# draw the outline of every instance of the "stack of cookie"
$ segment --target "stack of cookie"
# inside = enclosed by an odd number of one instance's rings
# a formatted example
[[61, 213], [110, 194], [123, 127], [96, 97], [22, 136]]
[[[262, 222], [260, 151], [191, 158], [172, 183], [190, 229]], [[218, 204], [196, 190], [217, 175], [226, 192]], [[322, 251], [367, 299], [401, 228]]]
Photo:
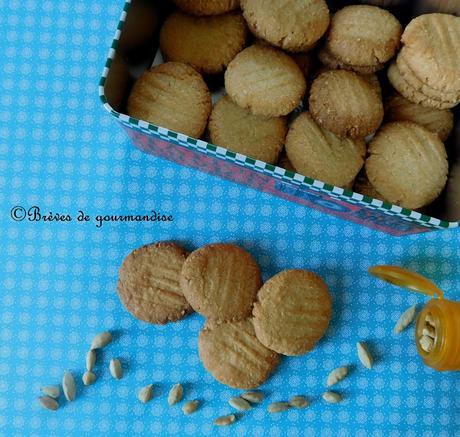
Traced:
[[144, 246], [131, 252], [124, 260], [120, 270], [117, 290], [121, 301], [128, 311], [137, 318], [150, 323], [159, 324], [180, 320], [194, 310], [207, 319], [200, 333], [198, 342], [199, 354], [205, 368], [221, 383], [238, 388], [255, 388], [264, 382], [278, 365], [280, 355], [300, 355], [310, 351], [324, 334], [331, 318], [332, 305], [327, 286], [319, 276], [306, 270], [286, 270], [274, 276], [263, 285], [259, 265], [249, 253], [237, 246], [230, 244], [212, 244], [200, 248], [188, 255], [178, 244], [163, 242]]

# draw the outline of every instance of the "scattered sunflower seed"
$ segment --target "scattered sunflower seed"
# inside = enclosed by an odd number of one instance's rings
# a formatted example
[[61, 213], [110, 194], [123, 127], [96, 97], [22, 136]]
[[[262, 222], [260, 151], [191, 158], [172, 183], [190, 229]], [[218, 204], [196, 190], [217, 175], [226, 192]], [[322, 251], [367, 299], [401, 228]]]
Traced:
[[46, 409], [54, 411], [58, 409], [59, 405], [57, 401], [51, 397], [49, 396], [42, 396], [38, 398], [38, 400], [41, 406]]
[[96, 361], [96, 350], [92, 349], [88, 351], [86, 357], [86, 367], [87, 371], [92, 371], [94, 368]]
[[432, 313], [428, 313], [425, 318], [425, 323], [432, 326], [433, 328], [435, 327], [435, 323], [433, 318], [431, 314]]
[[90, 349], [92, 350], [95, 349], [99, 349], [104, 347], [109, 344], [112, 340], [112, 336], [110, 332], [106, 331], [98, 334], [93, 338]]
[[240, 395], [240, 397], [252, 403], [259, 403], [263, 401], [264, 397], [263, 393], [258, 391], [249, 391]]
[[287, 402], [273, 402], [275, 403], [271, 403], [268, 407], [268, 412], [273, 413], [277, 413], [282, 412], [287, 410], [291, 407], [289, 403]]
[[337, 383], [343, 379], [348, 375], [348, 367], [346, 366], [342, 366], [331, 371], [328, 376], [327, 381], [327, 386], [329, 387]]
[[426, 352], [431, 352], [432, 349], [434, 345], [434, 341], [431, 337], [426, 335], [422, 335], [419, 340], [420, 345], [422, 349]]
[[340, 394], [332, 391], [328, 391], [324, 393], [323, 394], [322, 396], [324, 400], [329, 403], [337, 403], [341, 402], [343, 398], [342, 397]]
[[65, 396], [68, 401], [72, 401], [75, 399], [76, 393], [76, 385], [75, 380], [72, 374], [71, 373], [66, 371], [64, 374], [62, 383], [63, 391]]
[[233, 414], [225, 416], [218, 417], [218, 418], [214, 420], [214, 424], [218, 426], [226, 426], [231, 424], [236, 421], [236, 416]]
[[153, 393], [153, 384], [150, 384], [140, 389], [138, 393], [138, 398], [142, 403], [146, 403], [150, 401], [152, 399]]
[[416, 305], [413, 305], [403, 312], [394, 327], [393, 331], [396, 335], [400, 333], [410, 325], [414, 319], [416, 314]]
[[364, 344], [366, 343], [361, 342], [357, 342], [356, 347], [357, 345], [357, 349], [358, 357], [361, 362], [366, 368], [371, 369], [373, 365], [373, 358], [368, 349], [367, 345]]
[[293, 407], [298, 409], [302, 409], [305, 408], [309, 406], [309, 401], [303, 396], [298, 395], [293, 397], [292, 397], [289, 402], [289, 405]]
[[436, 333], [435, 328], [427, 324], [425, 328], [423, 328], [422, 335], [425, 335], [430, 337], [433, 339], [437, 338], [436, 337]]
[[58, 386], [45, 386], [40, 389], [44, 394], [52, 398], [56, 399], [59, 397], [60, 393], [60, 387]]
[[252, 408], [249, 402], [246, 400], [240, 397], [233, 397], [229, 399], [228, 403], [234, 408], [240, 411], [244, 411], [249, 410]]
[[183, 396], [183, 389], [182, 385], [179, 383], [173, 386], [170, 391], [168, 395], [168, 404], [171, 406], [182, 400]]
[[186, 403], [182, 406], [182, 410], [184, 414], [188, 415], [193, 413], [197, 410], [199, 405], [199, 401], [197, 400], [193, 400]]
[[123, 375], [123, 372], [120, 361], [119, 359], [115, 358], [116, 359], [111, 359], [109, 366], [110, 372], [114, 379], [121, 379]]
[[96, 380], [96, 376], [93, 372], [89, 371], [87, 371], [83, 374], [82, 379], [84, 385], [92, 385]]

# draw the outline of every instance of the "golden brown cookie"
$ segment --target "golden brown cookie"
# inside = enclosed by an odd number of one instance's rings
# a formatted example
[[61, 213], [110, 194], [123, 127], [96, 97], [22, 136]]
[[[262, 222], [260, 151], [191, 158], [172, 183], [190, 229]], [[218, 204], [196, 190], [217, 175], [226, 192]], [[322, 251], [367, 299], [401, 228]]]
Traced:
[[167, 62], [144, 72], [134, 85], [128, 100], [127, 111], [130, 116], [197, 138], [201, 136], [206, 126], [211, 109], [211, 96], [206, 84], [200, 74], [195, 71], [191, 66], [182, 63]]
[[383, 106], [381, 98], [370, 84], [356, 73], [344, 70], [331, 70], [320, 74], [313, 82], [310, 93], [309, 106], [312, 117], [320, 126], [331, 131], [340, 136], [354, 138], [363, 138], [376, 130], [381, 124], [383, 117]]
[[220, 382], [233, 388], [250, 389], [258, 387], [268, 378], [279, 362], [279, 354], [265, 347], [256, 337], [252, 319], [246, 319], [241, 321], [217, 324], [208, 322], [199, 334], [198, 347], [200, 358], [205, 368]]
[[333, 56], [345, 64], [359, 66], [375, 66], [386, 62], [393, 57], [399, 45], [402, 31], [401, 25], [397, 19], [389, 12], [376, 6], [364, 5], [353, 5], [342, 8], [332, 17], [326, 44], [329, 51]]
[[241, 0], [241, 7], [245, 18], [252, 32], [257, 36], [267, 41], [271, 44], [289, 51], [299, 52], [310, 50], [326, 31], [329, 25], [330, 18], [327, 3], [323, 0], [291, 0], [287, 3], [276, 0]]
[[191, 65], [200, 72], [207, 74], [221, 73], [228, 64], [244, 47], [247, 33], [246, 25], [241, 13], [231, 13], [209, 17], [197, 17], [176, 11], [168, 17], [163, 26], [160, 35], [160, 49], [167, 60], [181, 62]]
[[417, 90], [408, 83], [402, 75], [396, 63], [394, 62], [389, 66], [387, 73], [388, 78], [391, 84], [395, 89], [397, 91], [410, 101], [429, 108], [444, 109], [448, 109], [454, 107], [455, 103], [438, 100], [428, 96]]
[[194, 310], [206, 317], [219, 321], [230, 321], [244, 318], [250, 315], [255, 296], [262, 283], [260, 269], [253, 257], [240, 247], [230, 244], [212, 244], [201, 247], [190, 254], [183, 266], [181, 276], [181, 287], [186, 298]]
[[235, 10], [239, 7], [240, 0], [173, 0], [176, 5], [184, 11], [191, 14], [201, 16], [206, 15], [218, 15]]
[[327, 286], [319, 276], [307, 270], [286, 270], [279, 273], [267, 281], [259, 291], [253, 311], [255, 333], [260, 342], [270, 349], [285, 355], [301, 355], [311, 350], [325, 333], [332, 315], [332, 300]]
[[320, 49], [318, 53], [318, 57], [322, 64], [331, 69], [342, 69], [346, 70], [353, 71], [359, 74], [371, 74], [383, 68], [385, 64], [378, 64], [374, 66], [360, 66], [350, 65], [343, 62], [339, 60], [330, 53], [326, 46]]
[[223, 96], [214, 106], [210, 118], [208, 128], [210, 136], [211, 142], [234, 151], [268, 163], [274, 164], [277, 160], [284, 143], [287, 130], [286, 119], [283, 117], [266, 117], [254, 115], [247, 110], [238, 106], [227, 96]]
[[162, 242], [146, 245], [132, 251], [124, 260], [120, 269], [117, 290], [120, 299], [124, 306], [134, 317], [147, 322], [157, 324], [164, 324], [170, 321], [177, 321], [192, 311], [181, 290], [180, 283], [180, 276], [182, 267], [187, 255], [184, 249], [173, 243]]
[[438, 136], [419, 125], [411, 122], [393, 122], [382, 127], [371, 142], [369, 146], [369, 156], [365, 165], [366, 173], [370, 182], [381, 195], [390, 202], [409, 209], [415, 209], [427, 205], [436, 199], [446, 184], [448, 168], [446, 151]]
[[279, 116], [286, 115], [298, 106], [301, 102], [306, 90], [306, 84], [304, 76], [294, 60], [280, 50], [257, 44], [247, 48], [238, 54], [230, 63], [225, 73], [225, 87], [228, 94], [235, 103], [244, 108], [249, 109], [254, 115], [271, 116]]
[[381, 194], [375, 189], [368, 179], [366, 174], [364, 170], [360, 172], [360, 173], [355, 180], [353, 186], [353, 191], [366, 196], [376, 199], [381, 200], [385, 200]]
[[388, 99], [385, 105], [385, 119], [387, 122], [398, 121], [410, 121], [418, 124], [437, 134], [442, 141], [446, 140], [452, 131], [454, 124], [454, 119], [453, 114], [449, 109], [441, 110], [433, 108], [428, 108], [411, 102], [401, 95], [395, 94]]
[[297, 172], [311, 178], [318, 179], [327, 183], [341, 187], [350, 186], [364, 163], [364, 158], [366, 151], [366, 146], [364, 140], [355, 140], [337, 137], [334, 133], [322, 128], [313, 120], [307, 111], [298, 116], [290, 126], [286, 140], [286, 148], [287, 156]]
[[415, 18], [407, 25], [402, 36], [402, 41], [405, 48], [405, 59], [411, 69], [420, 80], [435, 89], [445, 92], [460, 92], [460, 18], [449, 14], [435, 14], [422, 15]]

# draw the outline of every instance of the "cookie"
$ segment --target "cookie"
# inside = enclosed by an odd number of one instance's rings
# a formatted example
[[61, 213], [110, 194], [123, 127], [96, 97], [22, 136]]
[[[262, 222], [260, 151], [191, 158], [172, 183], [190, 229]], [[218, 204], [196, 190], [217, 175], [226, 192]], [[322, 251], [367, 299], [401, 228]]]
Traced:
[[286, 115], [296, 108], [301, 102], [306, 90], [306, 82], [302, 72], [293, 59], [280, 50], [260, 44], [256, 44], [245, 49], [236, 56], [230, 63], [225, 73], [225, 87], [228, 94], [235, 103], [242, 107], [250, 110], [253, 114], [272, 117]]
[[279, 273], [267, 281], [259, 291], [253, 311], [255, 333], [260, 342], [270, 349], [285, 355], [301, 355], [311, 350], [325, 333], [332, 315], [332, 300], [327, 286], [319, 276], [312, 272], [305, 270], [286, 270]]
[[209, 121], [208, 128], [211, 142], [234, 151], [268, 163], [274, 164], [277, 160], [284, 143], [287, 130], [286, 119], [283, 117], [266, 117], [254, 115], [247, 110], [238, 106], [227, 96], [223, 96], [214, 106]]
[[253, 323], [251, 319], [240, 321], [217, 324], [207, 323], [200, 333], [198, 343], [199, 356], [205, 368], [221, 383], [234, 388], [251, 389], [260, 386], [270, 375], [279, 363], [279, 355], [266, 347], [258, 340], [255, 334]]
[[350, 65], [343, 62], [339, 60], [331, 54], [327, 47], [322, 47], [318, 53], [318, 57], [322, 64], [331, 69], [342, 69], [346, 70], [353, 71], [360, 74], [371, 74], [383, 68], [385, 64], [377, 64], [373, 66], [360, 66]]
[[405, 59], [411, 69], [420, 80], [435, 89], [445, 92], [452, 92], [456, 93], [460, 91], [460, 18], [452, 15], [435, 13], [422, 15], [415, 18], [407, 25], [401, 38], [405, 48]]
[[385, 200], [383, 197], [375, 188], [370, 182], [365, 172], [366, 171], [362, 171], [356, 178], [353, 185], [353, 191], [366, 196], [376, 199], [384, 201]]
[[401, 74], [395, 62], [389, 66], [387, 73], [388, 78], [392, 86], [402, 95], [411, 102], [416, 103], [429, 108], [444, 109], [448, 109], [454, 107], [455, 103], [438, 100], [427, 96], [410, 85]]
[[211, 96], [206, 84], [200, 74], [195, 71], [191, 66], [181, 63], [167, 62], [144, 72], [134, 85], [128, 99], [127, 110], [130, 116], [197, 138], [201, 136], [206, 126], [211, 109]]
[[154, 324], [164, 324], [170, 321], [177, 321], [192, 311], [181, 290], [180, 283], [180, 273], [187, 256], [185, 250], [173, 243], [162, 242], [146, 245], [134, 250], [124, 259], [119, 272], [117, 291], [121, 301], [127, 310], [137, 319]]
[[330, 19], [327, 3], [323, 0], [292, 0], [288, 3], [277, 0], [241, 0], [241, 7], [245, 18], [253, 34], [267, 41], [273, 45], [289, 51], [298, 52], [310, 50], [326, 31], [329, 25]]
[[330, 53], [337, 59], [346, 64], [364, 67], [382, 65], [393, 57], [399, 46], [402, 28], [398, 20], [389, 12], [376, 6], [364, 5], [352, 5], [341, 9], [333, 15], [327, 37], [326, 45]]
[[201, 73], [210, 74], [220, 73], [228, 64], [244, 47], [247, 33], [246, 24], [241, 14], [231, 13], [209, 17], [197, 17], [178, 11], [170, 15], [163, 25], [160, 35], [160, 48], [165, 58], [170, 61], [182, 62], [191, 65]]
[[217, 321], [223, 321], [240, 320], [250, 315], [254, 299], [262, 283], [260, 269], [253, 257], [240, 247], [230, 244], [211, 244], [202, 247], [190, 254], [183, 266], [180, 283], [185, 297], [195, 311], [204, 316]]
[[286, 154], [297, 172], [314, 179], [318, 179], [327, 183], [341, 187], [349, 187], [363, 165], [366, 152], [366, 146], [364, 140], [355, 140], [338, 137], [333, 133], [319, 126], [312, 118], [307, 111], [298, 116], [290, 126], [286, 139]]
[[240, 0], [173, 0], [174, 3], [185, 12], [195, 15], [201, 16], [218, 15], [235, 10], [239, 7]]
[[438, 135], [441, 141], [445, 141], [449, 136], [454, 126], [454, 119], [453, 114], [449, 109], [441, 110], [432, 108], [428, 108], [411, 102], [401, 95], [395, 94], [388, 99], [385, 105], [385, 119], [387, 122], [398, 121], [410, 121], [418, 124], [426, 128], [432, 132]]
[[381, 98], [370, 84], [356, 73], [344, 70], [331, 70], [321, 74], [313, 81], [310, 93], [309, 104], [310, 112], [314, 120], [322, 127], [342, 137], [363, 138], [377, 130], [383, 120], [383, 106]]
[[370, 182], [375, 188], [387, 201], [409, 209], [415, 209], [427, 205], [436, 199], [446, 184], [448, 168], [446, 151], [443, 144], [437, 135], [417, 124], [410, 122], [393, 122], [382, 127], [371, 142], [368, 150], [369, 156], [365, 164], [365, 170]]
[[400, 73], [408, 84], [428, 97], [438, 100], [449, 102], [456, 103], [460, 100], [460, 92], [453, 93], [451, 92], [443, 92], [435, 89], [429, 86], [420, 80], [411, 69], [405, 59], [406, 52], [404, 47], [399, 53], [397, 57], [396, 62], [398, 69]]

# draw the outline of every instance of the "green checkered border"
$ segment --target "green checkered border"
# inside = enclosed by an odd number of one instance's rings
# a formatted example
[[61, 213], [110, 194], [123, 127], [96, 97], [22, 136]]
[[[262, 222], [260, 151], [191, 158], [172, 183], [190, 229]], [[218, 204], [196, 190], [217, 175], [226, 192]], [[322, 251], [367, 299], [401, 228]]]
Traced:
[[297, 186], [326, 194], [333, 198], [353, 204], [358, 204], [367, 208], [379, 211], [387, 215], [396, 216], [403, 220], [418, 224], [426, 227], [439, 229], [454, 228], [460, 227], [460, 222], [450, 222], [441, 220], [357, 193], [312, 179], [291, 171], [269, 164], [203, 141], [133, 118], [116, 111], [109, 105], [105, 96], [104, 86], [113, 60], [124, 23], [132, 0], [126, 0], [99, 84], [99, 96], [106, 110], [116, 118], [124, 125], [148, 135], [153, 135], [170, 142], [221, 159], [232, 162]]

